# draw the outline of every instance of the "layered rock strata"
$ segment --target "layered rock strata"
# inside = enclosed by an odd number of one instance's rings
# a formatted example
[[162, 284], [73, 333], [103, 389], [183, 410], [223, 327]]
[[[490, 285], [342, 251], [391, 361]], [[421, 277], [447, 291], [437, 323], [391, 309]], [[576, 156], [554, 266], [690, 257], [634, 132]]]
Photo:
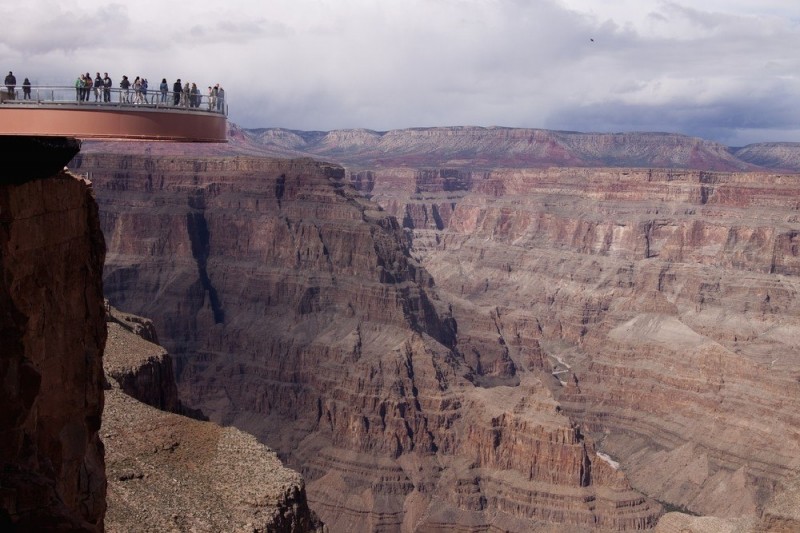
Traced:
[[705, 514], [727, 517], [759, 514], [770, 497], [799, 476], [800, 357], [798, 292], [800, 288], [800, 178], [787, 174], [721, 173], [647, 169], [602, 169], [498, 170], [489, 172], [382, 170], [352, 175], [352, 181], [413, 231], [412, 252], [435, 277], [441, 296], [450, 300], [460, 335], [488, 338], [500, 335], [513, 363], [521, 367], [531, 345], [541, 348], [545, 366], [553, 376], [552, 389], [560, 408], [601, 442], [601, 449], [620, 464], [636, 488], [661, 500]]
[[[102, 354], [106, 336], [102, 289], [104, 246], [96, 206], [89, 184], [64, 171], [49, 177], [24, 181], [16, 174], [10, 177], [16, 184], [0, 183], [0, 407], [0, 529], [27, 531], [102, 531], [105, 508], [105, 485], [103, 447], [98, 434], [103, 406]], [[40, 159], [49, 159], [45, 152]]]
[[154, 318], [160, 339], [175, 358], [181, 398], [219, 422], [234, 425], [263, 439], [306, 476], [311, 504], [332, 531], [419, 530], [457, 527], [468, 532], [500, 527], [510, 530], [615, 531], [652, 527], [662, 508], [630, 488], [624, 475], [597, 453], [591, 439], [559, 411], [542, 351], [528, 334], [513, 338], [483, 330], [499, 319], [479, 315], [473, 333], [464, 337], [430, 276], [408, 252], [406, 235], [398, 222], [347, 186], [343, 168], [306, 160], [271, 160], [244, 158], [203, 159], [83, 154], [75, 163], [79, 171], [90, 173], [98, 191], [109, 249], [106, 271], [106, 293], [112, 303]]
[[[308, 508], [303, 480], [298, 473], [284, 467], [274, 452], [257, 442], [254, 437], [232, 428], [225, 428], [159, 410], [142, 402], [161, 407], [178, 407], [175, 382], [168, 383], [172, 372], [163, 363], [170, 360], [164, 349], [139, 335], [151, 336], [150, 321], [111, 309], [112, 317], [104, 359], [104, 365], [111, 387], [106, 392], [106, 405], [101, 432], [105, 443], [108, 478], [108, 511], [106, 517], [106, 530], [110, 532], [145, 531], [198, 531], [297, 532], [322, 531], [322, 525]], [[158, 395], [156, 381], [164, 392]], [[123, 327], [125, 323], [144, 327]]]

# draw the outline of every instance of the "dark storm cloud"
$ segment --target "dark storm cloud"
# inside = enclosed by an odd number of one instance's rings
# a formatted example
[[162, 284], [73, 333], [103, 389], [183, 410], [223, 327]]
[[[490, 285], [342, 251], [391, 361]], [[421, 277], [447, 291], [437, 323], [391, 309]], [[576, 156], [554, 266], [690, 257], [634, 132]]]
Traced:
[[613, 101], [560, 110], [549, 117], [545, 126], [552, 129], [586, 131], [657, 131], [678, 133], [710, 139], [731, 145], [742, 144], [744, 134], [759, 140], [781, 140], [776, 132], [794, 132], [800, 123], [800, 112], [789, 97], [777, 90], [773, 94], [741, 95], [700, 104], [693, 102], [671, 102], [659, 105], [629, 104]]

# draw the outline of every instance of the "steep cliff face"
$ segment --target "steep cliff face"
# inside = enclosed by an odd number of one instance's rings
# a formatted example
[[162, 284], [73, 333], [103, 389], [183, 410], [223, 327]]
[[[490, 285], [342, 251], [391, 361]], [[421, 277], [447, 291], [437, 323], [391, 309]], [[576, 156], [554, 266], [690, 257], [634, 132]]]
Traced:
[[79, 171], [90, 173], [98, 193], [109, 250], [106, 266], [106, 293], [113, 304], [154, 318], [160, 339], [175, 358], [181, 398], [219, 422], [231, 424], [258, 436], [305, 475], [311, 505], [332, 531], [419, 530], [459, 527], [468, 532], [494, 527], [522, 531], [559, 527], [563, 531], [639, 529], [654, 525], [661, 506], [630, 489], [625, 476], [597, 453], [591, 440], [562, 413], [552, 393], [548, 366], [538, 345], [521, 326], [517, 338], [486, 329], [501, 324], [503, 316], [476, 314], [474, 332], [465, 337], [451, 315], [451, 302], [442, 299], [430, 275], [408, 252], [408, 238], [398, 222], [347, 186], [342, 168], [315, 162], [237, 158], [134, 157], [86, 153], [75, 161]]
[[442, 298], [451, 299], [460, 335], [484, 337], [501, 334], [515, 364], [529, 356], [520, 350], [535, 343], [541, 348], [544, 364], [557, 380], [553, 394], [564, 412], [595, 436], [604, 452], [619, 461], [635, 487], [645, 493], [701, 513], [728, 516], [759, 513], [772, 494], [797, 477], [799, 452], [800, 364], [798, 292], [800, 288], [800, 179], [795, 175], [611, 169], [502, 170], [454, 175], [457, 186], [443, 179], [445, 172], [385, 170], [354, 176], [356, 185], [369, 182], [369, 194], [413, 231], [412, 251], [433, 275]]
[[154, 408], [180, 410], [168, 354], [164, 349], [150, 341], [153, 337], [152, 321], [109, 308], [109, 332], [104, 358], [104, 368], [110, 383], [101, 431], [105, 441], [108, 470], [108, 511], [106, 517], [106, 532], [181, 530], [271, 532], [303, 532], [322, 531], [322, 525], [309, 509], [303, 480], [297, 473], [285, 467], [271, 450], [260, 444], [251, 436], [232, 428], [223, 428], [211, 423], [198, 421]]
[[103, 448], [98, 435], [103, 407], [101, 356], [106, 338], [101, 277], [105, 251], [95, 202], [88, 184], [64, 171], [47, 178], [26, 181], [17, 175], [16, 184], [0, 183], [0, 407], [0, 528], [5, 530], [102, 531], [105, 508], [105, 482]]

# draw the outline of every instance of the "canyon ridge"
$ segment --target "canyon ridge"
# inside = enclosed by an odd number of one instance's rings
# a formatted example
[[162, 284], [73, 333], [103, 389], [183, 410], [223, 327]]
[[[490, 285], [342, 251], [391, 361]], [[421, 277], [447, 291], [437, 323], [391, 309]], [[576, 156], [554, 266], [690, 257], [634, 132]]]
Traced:
[[796, 528], [800, 474], [800, 190], [798, 144], [773, 144], [734, 148], [674, 134], [587, 134], [501, 128], [440, 128], [393, 131], [290, 132], [231, 127], [228, 146], [87, 143], [69, 166], [92, 181], [107, 247], [103, 291], [114, 307], [151, 318], [161, 342], [173, 357], [180, 401], [217, 422], [253, 434], [304, 476], [309, 505], [331, 531], [587, 531], [689, 528], [669, 510], [680, 509], [750, 530]]

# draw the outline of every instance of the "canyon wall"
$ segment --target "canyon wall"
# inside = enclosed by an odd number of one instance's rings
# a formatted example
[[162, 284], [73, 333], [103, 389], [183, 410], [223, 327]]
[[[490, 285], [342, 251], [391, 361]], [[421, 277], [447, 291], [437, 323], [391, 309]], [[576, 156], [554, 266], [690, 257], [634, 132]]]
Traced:
[[598, 441], [601, 450], [620, 463], [636, 490], [695, 512], [726, 517], [756, 514], [797, 479], [800, 466], [800, 319], [800, 177], [792, 174], [728, 173], [651, 169], [576, 169], [465, 171], [450, 169], [416, 171], [403, 168], [351, 173], [350, 180], [412, 231], [412, 253], [431, 273], [443, 298], [449, 299], [461, 335], [487, 339], [499, 335], [515, 363], [529, 356], [523, 352], [534, 344], [541, 349], [544, 366], [551, 372], [554, 397], [563, 411]]
[[[0, 367], [0, 529], [7, 531], [103, 531], [106, 480], [102, 444], [98, 435], [103, 407], [102, 353], [106, 337], [101, 279], [105, 249], [96, 206], [88, 183], [60, 170], [78, 148], [76, 142], [63, 142], [56, 150], [56, 157], [41, 145], [17, 139], [1, 145], [13, 162], [0, 173]], [[31, 178], [25, 176], [26, 149], [34, 152]]]
[[409, 251], [410, 236], [401, 223], [351, 188], [342, 167], [306, 160], [273, 160], [242, 157], [220, 158], [83, 153], [72, 163], [78, 172], [89, 174], [96, 188], [108, 247], [105, 277], [106, 294], [113, 305], [154, 319], [159, 339], [174, 358], [181, 399], [219, 423], [235, 426], [257, 436], [305, 476], [310, 504], [332, 531], [462, 530], [565, 531], [645, 529], [654, 526], [662, 506], [633, 489], [615, 462], [597, 453], [594, 441], [559, 405], [548, 358], [528, 325], [516, 337], [503, 334], [503, 315], [478, 313], [455, 320], [466, 301], [443, 296], [430, 274]]

